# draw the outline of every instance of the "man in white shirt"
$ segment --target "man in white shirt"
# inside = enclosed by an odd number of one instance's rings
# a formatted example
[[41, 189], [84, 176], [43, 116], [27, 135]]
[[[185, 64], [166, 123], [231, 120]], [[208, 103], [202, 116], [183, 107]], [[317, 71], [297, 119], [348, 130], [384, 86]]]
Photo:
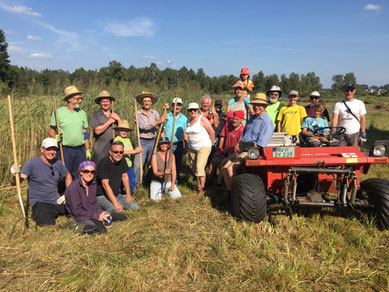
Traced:
[[366, 109], [363, 101], [354, 98], [355, 92], [355, 86], [352, 84], [347, 84], [344, 88], [345, 98], [344, 100], [336, 103], [333, 110], [333, 118], [332, 127], [336, 127], [338, 126], [346, 128], [345, 134], [341, 136], [340, 146], [358, 146], [358, 141], [361, 141], [363, 143], [367, 141], [366, 130]]

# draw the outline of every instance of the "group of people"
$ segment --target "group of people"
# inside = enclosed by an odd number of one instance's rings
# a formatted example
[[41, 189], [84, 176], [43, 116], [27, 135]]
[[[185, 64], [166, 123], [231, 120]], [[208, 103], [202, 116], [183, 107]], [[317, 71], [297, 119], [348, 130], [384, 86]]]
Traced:
[[[125, 220], [124, 210], [141, 208], [131, 196], [142, 178], [142, 169], [150, 169], [150, 199], [158, 202], [165, 193], [174, 199], [180, 198], [181, 194], [178, 188], [184, 155], [188, 153], [190, 166], [197, 181], [197, 193], [203, 194], [207, 185], [217, 176], [218, 186], [223, 182], [230, 195], [232, 178], [243, 165], [247, 156], [247, 145], [252, 145], [261, 151], [270, 141], [275, 131], [286, 132], [293, 136], [304, 135], [309, 146], [321, 146], [331, 132], [339, 126], [347, 128], [340, 142], [343, 146], [356, 146], [359, 140], [366, 141], [365, 108], [363, 102], [354, 98], [356, 88], [351, 83], [344, 87], [345, 99], [335, 105], [333, 110], [332, 129], [328, 124], [330, 118], [324, 102], [320, 100], [320, 93], [315, 91], [310, 94], [311, 104], [304, 107], [297, 104], [299, 93], [295, 90], [289, 91], [289, 105], [284, 105], [280, 100], [283, 91], [276, 85], [265, 93], [258, 93], [250, 99], [254, 87], [248, 68], [242, 68], [239, 81], [233, 85], [235, 96], [229, 100], [224, 112], [222, 100], [212, 101], [210, 96], [202, 96], [200, 103], [190, 102], [187, 108], [188, 118], [182, 113], [183, 101], [178, 97], [173, 98], [171, 105], [165, 103], [162, 115], [152, 108], [158, 100], [158, 96], [151, 92], [143, 92], [134, 98], [142, 107], [133, 114], [139, 131], [138, 143], [133, 147], [128, 134], [132, 130], [127, 120], [123, 119], [119, 112], [113, 110], [114, 97], [104, 90], [94, 100], [101, 108], [90, 116], [94, 139], [92, 156], [89, 140], [87, 114], [80, 107], [83, 93], [74, 86], [67, 87], [64, 92], [66, 105], [53, 112], [50, 124], [49, 137], [42, 141], [41, 155], [28, 161], [21, 170], [19, 166], [13, 165], [11, 183], [15, 184], [15, 175], [20, 175], [20, 180], [29, 179], [29, 202], [32, 207], [32, 217], [38, 225], [54, 225], [56, 216], [65, 214], [82, 226], [83, 232], [88, 234], [107, 232], [104, 223], [108, 224], [112, 221]], [[65, 195], [60, 196], [56, 186], [62, 183]], [[314, 131], [322, 128], [326, 130]]]

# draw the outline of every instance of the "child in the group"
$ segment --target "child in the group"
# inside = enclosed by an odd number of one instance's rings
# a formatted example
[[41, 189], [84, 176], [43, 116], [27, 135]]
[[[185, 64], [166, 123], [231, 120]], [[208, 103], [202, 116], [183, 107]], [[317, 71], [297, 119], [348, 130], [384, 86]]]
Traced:
[[277, 132], [286, 132], [292, 136], [298, 136], [301, 131], [301, 126], [304, 118], [307, 116], [305, 108], [303, 106], [297, 105], [298, 95], [298, 91], [294, 90], [291, 90], [288, 96], [290, 100], [289, 105], [282, 107], [278, 115], [277, 120], [278, 121], [277, 128]]
[[307, 136], [306, 141], [308, 146], [315, 147], [320, 147], [322, 144], [322, 142], [328, 142], [327, 138], [323, 136], [329, 135], [329, 128], [321, 130], [316, 134], [312, 133], [317, 129], [322, 128], [329, 127], [327, 120], [320, 116], [326, 108], [326, 103], [320, 100], [312, 105], [313, 115], [310, 117], [306, 117], [303, 122], [301, 127], [302, 129], [302, 135]]
[[121, 141], [124, 145], [124, 153], [123, 153], [129, 169], [127, 173], [129, 178], [130, 187], [131, 195], [136, 186], [136, 183], [134, 171], [132, 166], [132, 162], [130, 158], [130, 155], [135, 154], [142, 152], [142, 147], [140, 146], [133, 149], [133, 147], [130, 140], [127, 136], [128, 132], [133, 130], [129, 128], [129, 124], [127, 120], [121, 119], [118, 124], [118, 126], [114, 128], [117, 131], [119, 131], [119, 135], [115, 137], [116, 138], [112, 141]]
[[[245, 101], [247, 106], [249, 106], [250, 99], [250, 95], [252, 92], [254, 87], [254, 83], [250, 80], [249, 81], [250, 76], [249, 69], [246, 67], [241, 69], [240, 80], [236, 82], [233, 86], [234, 89], [238, 84], [243, 90], [243, 97], [246, 98], [247, 98], [248, 102]], [[228, 103], [228, 105], [232, 105], [235, 101], [235, 98], [231, 98]]]

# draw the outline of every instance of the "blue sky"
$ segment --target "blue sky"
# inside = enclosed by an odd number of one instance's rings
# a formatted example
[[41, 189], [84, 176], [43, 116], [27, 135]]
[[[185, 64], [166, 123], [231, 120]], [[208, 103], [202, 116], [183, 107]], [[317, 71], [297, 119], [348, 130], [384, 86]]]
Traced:
[[46, 68], [73, 71], [77, 68], [96, 69], [105, 66], [112, 60], [118, 61], [126, 67], [133, 65], [137, 67], [149, 66], [152, 61], [162, 69], [166, 68], [169, 55], [175, 68], [187, 67], [196, 70], [202, 67], [209, 76], [229, 74], [238, 75], [241, 68], [248, 66], [252, 75], [262, 70], [266, 75], [316, 72], [325, 87], [330, 87], [332, 75], [354, 72], [358, 82], [370, 85], [383, 85], [389, 83], [389, 2], [384, 0], [317, 1], [313, 0], [278, 1], [168, 1], [101, 1], [73, 0], [60, 1], [50, 0], [30, 1], [0, 0], [0, 29], [5, 31], [11, 63], [39, 70]]

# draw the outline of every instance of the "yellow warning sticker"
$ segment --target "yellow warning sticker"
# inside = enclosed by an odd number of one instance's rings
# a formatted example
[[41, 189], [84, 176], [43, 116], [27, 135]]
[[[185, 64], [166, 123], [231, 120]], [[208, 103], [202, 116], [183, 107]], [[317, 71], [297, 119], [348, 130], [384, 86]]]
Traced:
[[347, 158], [346, 161], [346, 163], [357, 163], [358, 162], [358, 158]]

